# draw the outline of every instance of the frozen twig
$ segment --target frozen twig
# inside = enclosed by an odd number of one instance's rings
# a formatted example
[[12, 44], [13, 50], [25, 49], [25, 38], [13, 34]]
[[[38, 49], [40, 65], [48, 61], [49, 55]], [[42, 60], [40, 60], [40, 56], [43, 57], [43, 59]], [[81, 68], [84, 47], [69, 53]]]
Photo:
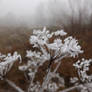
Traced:
[[15, 85], [14, 82], [11, 81], [7, 79], [4, 79], [5, 83], [6, 82], [13, 88], [18, 92], [24, 92], [21, 88]]
[[68, 92], [81, 87], [83, 85], [79, 84], [81, 85], [76, 85], [69, 88], [63, 90], [58, 92]]

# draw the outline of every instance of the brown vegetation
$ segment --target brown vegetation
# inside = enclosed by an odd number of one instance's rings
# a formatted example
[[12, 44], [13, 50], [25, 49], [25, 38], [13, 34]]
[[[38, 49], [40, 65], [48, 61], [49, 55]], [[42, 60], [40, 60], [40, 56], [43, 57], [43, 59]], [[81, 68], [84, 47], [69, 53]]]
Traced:
[[[26, 60], [26, 58], [24, 58], [27, 49], [30, 49], [29, 40], [29, 38], [32, 32], [32, 29], [22, 28], [7, 28], [4, 27], [0, 28], [0, 51], [1, 53], [5, 53], [5, 54], [9, 52], [14, 53], [12, 52], [17, 51], [22, 55], [24, 63]], [[71, 84], [69, 84], [69, 78], [72, 77], [77, 76], [77, 74], [73, 66], [72, 66], [75, 61], [76, 63], [76, 60], [83, 58], [81, 57], [88, 58], [92, 58], [92, 32], [91, 28], [90, 30], [82, 30], [82, 31], [77, 28], [79, 27], [75, 26], [76, 31], [75, 29], [74, 32], [71, 28], [71, 26], [66, 27], [68, 28], [64, 27], [65, 31], [67, 31], [69, 35], [73, 35], [75, 38], [79, 40], [79, 43], [84, 51], [84, 54], [80, 55], [78, 58], [74, 59], [68, 58], [67, 60], [67, 58], [63, 60], [60, 68], [59, 69], [60, 74], [65, 77], [66, 83], [66, 87], [71, 86]], [[18, 62], [17, 62], [7, 76], [8, 78], [9, 79], [13, 81], [19, 86], [24, 89], [28, 88], [27, 87], [26, 84], [27, 84], [26, 80], [22, 72], [19, 71], [17, 66], [18, 64]], [[10, 89], [9, 85], [4, 82], [5, 81], [0, 81], [0, 92], [6, 92], [7, 89], [7, 92], [17, 92], [12, 89], [12, 88]], [[50, 27], [49, 29], [53, 30], [60, 29], [60, 27]]]

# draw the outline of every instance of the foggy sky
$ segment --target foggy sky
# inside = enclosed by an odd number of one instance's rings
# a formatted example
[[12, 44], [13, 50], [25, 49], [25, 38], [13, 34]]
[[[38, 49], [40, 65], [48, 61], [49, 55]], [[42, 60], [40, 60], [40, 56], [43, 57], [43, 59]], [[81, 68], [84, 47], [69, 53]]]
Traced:
[[91, 10], [90, 6], [91, 6], [90, 4], [91, 0], [71, 0], [72, 3], [69, 2], [69, 0], [0, 0], [0, 20], [1, 20], [0, 24], [12, 24], [17, 25], [21, 24], [30, 25], [50, 25], [54, 24], [59, 21], [60, 22], [59, 20], [63, 21], [64, 17], [66, 20], [65, 16], [68, 15], [70, 16], [72, 12], [73, 12], [71, 8], [73, 7], [74, 10], [74, 14], [77, 15], [78, 7], [80, 6], [84, 7], [85, 6], [88, 8], [84, 11], [88, 11], [87, 12], [89, 15]]

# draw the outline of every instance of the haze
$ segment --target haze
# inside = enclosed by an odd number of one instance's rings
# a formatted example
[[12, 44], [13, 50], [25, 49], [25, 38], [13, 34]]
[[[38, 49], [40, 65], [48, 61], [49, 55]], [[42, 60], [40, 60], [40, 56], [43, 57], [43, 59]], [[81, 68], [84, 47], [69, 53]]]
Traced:
[[[14, 25], [18, 26], [19, 25], [36, 26], [54, 25], [55, 25], [59, 23], [59, 25], [61, 21], [66, 22], [69, 20], [67, 19], [66, 15], [71, 16], [72, 14], [72, 10], [69, 3], [69, 0], [1, 0], [0, 3], [0, 25]], [[78, 6], [80, 6], [80, 5], [84, 7], [85, 5], [87, 8], [86, 10], [88, 15], [86, 16], [90, 16], [91, 12], [91, 2], [92, 4], [91, 0], [71, 0], [72, 4], [72, 8], [73, 7], [75, 11], [75, 15], [77, 16], [78, 12], [77, 14]]]

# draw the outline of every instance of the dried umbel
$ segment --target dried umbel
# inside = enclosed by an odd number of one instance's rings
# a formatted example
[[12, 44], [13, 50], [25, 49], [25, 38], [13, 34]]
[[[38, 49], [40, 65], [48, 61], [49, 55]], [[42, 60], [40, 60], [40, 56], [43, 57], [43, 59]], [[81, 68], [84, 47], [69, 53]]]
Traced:
[[[63, 41], [62, 37], [67, 35], [67, 33], [62, 30], [58, 30], [55, 32], [50, 32], [48, 29], [47, 31], [45, 27], [43, 30], [35, 30], [33, 31], [33, 35], [30, 36], [30, 43], [33, 47], [34, 48], [38, 48], [39, 50], [38, 52], [37, 50], [33, 51], [31, 50], [27, 51], [27, 53], [26, 57], [27, 57], [31, 60], [29, 61], [28, 61], [27, 65], [28, 67], [32, 65], [35, 66], [40, 65], [38, 66], [43, 65], [44, 62], [49, 61], [52, 59], [54, 61], [58, 61], [61, 57], [65, 55], [66, 56], [74, 57], [80, 53], [83, 53], [83, 51], [82, 51], [80, 46], [78, 45], [78, 41], [74, 38], [70, 36], [66, 38]], [[54, 36], [55, 40], [54, 38], [53, 42], [50, 42], [50, 38], [51, 40]], [[27, 68], [25, 65], [24, 67], [27, 69]], [[21, 70], [23, 69], [20, 66]]]
[[[74, 77], [71, 82], [73, 82], [74, 83], [75, 81], [75, 85], [78, 85], [77, 88], [79, 91], [80, 92], [92, 92], [92, 74], [88, 75], [87, 72], [89, 71], [89, 67], [90, 67], [92, 63], [92, 59], [87, 60], [87, 59], [82, 58], [82, 60], [78, 60], [75, 64], [72, 65], [77, 69], [78, 77], [79, 75], [78, 79], [76, 76], [76, 82]], [[80, 83], [81, 83], [81, 84], [80, 85]]]
[[[39, 90], [39, 92], [43, 92], [45, 89], [46, 87], [47, 89], [47, 91], [53, 92], [54, 89], [56, 91], [60, 86], [60, 85], [55, 83], [55, 81], [53, 84], [53, 80], [51, 83], [51, 79], [52, 79], [54, 75], [57, 75], [57, 70], [59, 67], [61, 63], [61, 60], [66, 57], [74, 57], [78, 55], [79, 53], [83, 53], [83, 51], [81, 49], [80, 45], [78, 45], [78, 41], [74, 38], [72, 36], [66, 37], [67, 33], [62, 30], [58, 30], [55, 32], [47, 30], [44, 26], [43, 30], [33, 30], [33, 35], [30, 36], [30, 40], [29, 40], [31, 45], [32, 45], [34, 50], [31, 50], [27, 51], [27, 53], [26, 57], [29, 58], [28, 63], [24, 65], [19, 67], [19, 69], [26, 72], [26, 71], [30, 71], [26, 75], [30, 77], [30, 84], [29, 89], [32, 90], [35, 89], [33, 90], [35, 91], [32, 92], [38, 92], [38, 90], [36, 90], [36, 89], [40, 89]], [[38, 84], [34, 84], [33, 80], [35, 79], [36, 73], [37, 73], [40, 66], [44, 66], [45, 61], [46, 62], [49, 62], [48, 68], [47, 71], [48, 71], [46, 76], [43, 78], [43, 82], [41, 85], [38, 81], [35, 83], [39, 83], [40, 87], [39, 85], [40, 88], [34, 88], [35, 86], [33, 88], [31, 87], [32, 85], [36, 85]], [[55, 71], [51, 71], [50, 68], [52, 64], [52, 62], [55, 63], [57, 63], [57, 65], [54, 70]], [[59, 80], [63, 81], [63, 78], [58, 75], [58, 77], [56, 76], [58, 79]], [[61, 83], [63, 85], [64, 85], [64, 81], [63, 84]], [[36, 86], [37, 87], [39, 86]]]
[[83, 58], [82, 60], [78, 60], [73, 66], [77, 69], [78, 75], [81, 81], [86, 83], [87, 82], [91, 82], [92, 80], [92, 75], [88, 75], [87, 73], [89, 70], [89, 68], [92, 63], [92, 59], [87, 60]]
[[15, 61], [17, 61], [19, 58], [21, 62], [21, 56], [16, 52], [15, 51], [13, 55], [12, 56], [9, 52], [7, 56], [5, 55], [0, 54], [0, 77], [2, 80], [4, 76], [9, 72], [13, 65]]

